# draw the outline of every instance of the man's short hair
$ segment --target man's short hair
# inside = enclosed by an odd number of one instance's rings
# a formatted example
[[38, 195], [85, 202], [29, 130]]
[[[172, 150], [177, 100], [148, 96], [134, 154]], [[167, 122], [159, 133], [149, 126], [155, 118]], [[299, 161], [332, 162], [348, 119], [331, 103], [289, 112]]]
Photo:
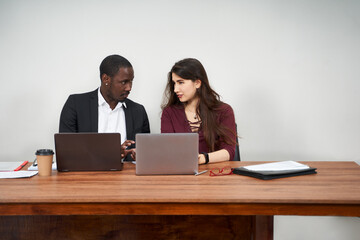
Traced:
[[111, 77], [112, 77], [118, 72], [120, 68], [132, 68], [132, 66], [130, 62], [125, 58], [119, 55], [111, 55], [109, 56], [108, 56], [101, 62], [100, 67], [100, 80], [103, 74], [105, 74]]

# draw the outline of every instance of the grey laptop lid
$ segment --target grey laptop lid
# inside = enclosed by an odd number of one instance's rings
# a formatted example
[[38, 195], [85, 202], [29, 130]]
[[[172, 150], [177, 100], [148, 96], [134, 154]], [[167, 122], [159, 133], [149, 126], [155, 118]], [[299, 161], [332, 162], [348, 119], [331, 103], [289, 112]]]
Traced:
[[136, 175], [145, 175], [160, 174], [164, 175], [171, 174], [196, 174], [198, 171], [198, 133], [167, 133], [163, 134], [136, 134]]
[[118, 170], [122, 170], [121, 154], [120, 133], [58, 133], [54, 135], [55, 139], [55, 146], [57, 169], [59, 171], [99, 171]]

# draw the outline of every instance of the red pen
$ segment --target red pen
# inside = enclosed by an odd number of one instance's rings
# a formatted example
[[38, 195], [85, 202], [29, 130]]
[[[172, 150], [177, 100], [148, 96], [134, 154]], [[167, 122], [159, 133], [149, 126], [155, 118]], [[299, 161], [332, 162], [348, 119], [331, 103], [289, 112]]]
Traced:
[[14, 171], [18, 171], [25, 166], [28, 162], [29, 161], [24, 161], [21, 165], [14, 170]]

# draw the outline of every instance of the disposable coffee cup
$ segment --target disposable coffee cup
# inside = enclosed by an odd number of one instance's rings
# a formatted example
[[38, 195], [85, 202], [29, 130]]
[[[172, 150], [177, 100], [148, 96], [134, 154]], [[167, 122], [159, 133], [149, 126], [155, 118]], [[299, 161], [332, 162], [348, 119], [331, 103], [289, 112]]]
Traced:
[[51, 176], [52, 170], [53, 154], [54, 154], [53, 150], [49, 149], [40, 149], [36, 151], [35, 155], [36, 155], [38, 170], [38, 175], [41, 176]]

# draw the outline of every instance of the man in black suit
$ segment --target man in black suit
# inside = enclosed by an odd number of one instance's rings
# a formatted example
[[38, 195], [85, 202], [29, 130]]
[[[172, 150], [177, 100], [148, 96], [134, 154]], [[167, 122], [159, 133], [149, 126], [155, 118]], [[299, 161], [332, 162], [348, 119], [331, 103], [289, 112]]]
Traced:
[[134, 77], [134, 72], [131, 63], [123, 57], [118, 55], [110, 55], [103, 60], [100, 66], [100, 74], [101, 84], [100, 88], [87, 93], [70, 95], [65, 104], [62, 110], [60, 118], [59, 132], [120, 132], [122, 145], [122, 157], [126, 157], [126, 160], [131, 160], [130, 155], [133, 159], [135, 156], [134, 144], [135, 134], [140, 133], [150, 133], [150, 129], [147, 114], [143, 106], [127, 98], [131, 90]]

